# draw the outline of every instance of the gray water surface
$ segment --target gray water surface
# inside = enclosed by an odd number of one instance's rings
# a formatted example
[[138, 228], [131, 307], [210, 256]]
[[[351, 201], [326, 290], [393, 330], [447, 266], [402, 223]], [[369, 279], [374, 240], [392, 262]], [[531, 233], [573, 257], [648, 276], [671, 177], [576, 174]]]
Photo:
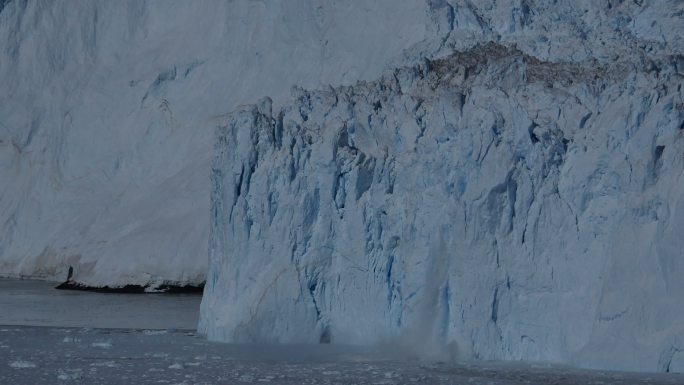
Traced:
[[263, 384], [479, 384], [502, 385], [537, 384], [613, 384], [618, 385], [637, 384], [684, 384], [684, 375], [664, 374], [648, 374], [582, 370], [545, 364], [478, 362], [443, 363], [418, 361], [384, 348], [369, 348], [333, 345], [270, 345], [226, 344], [210, 342], [197, 335], [195, 330], [201, 297], [196, 295], [130, 294], [109, 294], [52, 290], [53, 283], [32, 281], [0, 280], [0, 384]]
[[100, 293], [70, 290], [58, 290], [53, 288], [59, 283], [31, 280], [0, 279], [0, 325], [48, 326], [65, 327], [163, 329], [169, 328], [195, 330], [199, 317], [199, 307], [202, 295], [190, 294], [128, 294]]

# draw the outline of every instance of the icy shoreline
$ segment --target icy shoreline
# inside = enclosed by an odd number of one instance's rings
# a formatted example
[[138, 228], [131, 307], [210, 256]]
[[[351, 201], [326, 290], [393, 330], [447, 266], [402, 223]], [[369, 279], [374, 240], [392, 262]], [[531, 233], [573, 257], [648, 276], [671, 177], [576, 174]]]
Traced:
[[195, 330], [198, 322], [198, 313], [201, 296], [182, 294], [164, 295], [114, 294], [54, 289], [56, 283], [43, 281], [0, 279], [0, 325], [23, 325], [53, 327], [120, 328], [143, 329], [174, 329]]
[[431, 385], [456, 384], [520, 385], [527, 384], [585, 385], [609, 383], [615, 385], [678, 385], [684, 382], [683, 375], [582, 370], [543, 364], [504, 363], [483, 362], [450, 364], [400, 360], [379, 356], [376, 352], [358, 348], [323, 345], [304, 346], [288, 345], [267, 346], [212, 343], [197, 337], [194, 333], [186, 331], [33, 327], [7, 326], [0, 325], [0, 382], [21, 384], [76, 383], [120, 384], [124, 383], [147, 384], [171, 383], [214, 384], [270, 383], [284, 385], [321, 384], [427, 384]]

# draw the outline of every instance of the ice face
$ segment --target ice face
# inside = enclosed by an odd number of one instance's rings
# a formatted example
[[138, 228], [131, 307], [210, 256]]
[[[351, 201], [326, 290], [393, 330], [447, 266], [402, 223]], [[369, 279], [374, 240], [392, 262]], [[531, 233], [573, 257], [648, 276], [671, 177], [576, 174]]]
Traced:
[[650, 56], [651, 65], [636, 54], [611, 63], [591, 59], [562, 62], [540, 60], [506, 44], [487, 43], [418, 64], [391, 70], [376, 81], [316, 91], [294, 90], [291, 103], [275, 111], [269, 98], [237, 111], [218, 123], [212, 174], [212, 219], [209, 274], [201, 311], [200, 330], [213, 340], [236, 342], [280, 342], [388, 344], [431, 355], [471, 358], [556, 361], [590, 367], [671, 372], [684, 337], [684, 286], [679, 278], [684, 271], [679, 230], [684, 223], [682, 73], [668, 56]]
[[240, 104], [267, 95], [286, 96], [294, 83], [312, 87], [378, 76], [388, 60], [424, 38], [425, 10], [423, 1], [323, 2], [310, 0], [258, 2], [243, 0], [224, 2], [145, 1], [127, 2], [94, 1], [4, 2], [0, 16], [0, 184], [0, 275], [37, 277], [65, 280], [70, 265], [74, 267], [74, 281], [88, 285], [156, 284], [161, 283], [196, 284], [206, 279], [212, 122]]

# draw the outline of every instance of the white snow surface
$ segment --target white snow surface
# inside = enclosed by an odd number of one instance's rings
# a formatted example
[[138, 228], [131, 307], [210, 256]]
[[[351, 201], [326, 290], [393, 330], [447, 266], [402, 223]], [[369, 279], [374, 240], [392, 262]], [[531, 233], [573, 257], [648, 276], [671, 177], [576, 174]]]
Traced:
[[385, 344], [435, 357], [551, 361], [596, 368], [673, 372], [684, 372], [684, 244], [680, 233], [684, 225], [684, 22], [684, 3], [669, 1], [604, 2], [600, 1], [538, 2], [524, 1], [480, 2], [429, 0], [432, 38], [408, 51], [405, 59], [374, 81], [312, 91], [294, 89], [290, 103], [279, 109], [267, 97], [218, 121], [212, 177], [210, 264], [200, 318], [200, 330], [213, 340], [236, 342], [279, 342]]
[[91, 286], [154, 285], [163, 283], [196, 284], [204, 281], [207, 269], [209, 182], [213, 120], [240, 104], [268, 94], [279, 100], [295, 84], [311, 87], [377, 77], [390, 59], [424, 38], [426, 12], [423, 0], [325, 1], [321, 0], [207, 1], [9, 0], [0, 3], [0, 116], [0, 276], [66, 279], [68, 266], [74, 266], [74, 281]]

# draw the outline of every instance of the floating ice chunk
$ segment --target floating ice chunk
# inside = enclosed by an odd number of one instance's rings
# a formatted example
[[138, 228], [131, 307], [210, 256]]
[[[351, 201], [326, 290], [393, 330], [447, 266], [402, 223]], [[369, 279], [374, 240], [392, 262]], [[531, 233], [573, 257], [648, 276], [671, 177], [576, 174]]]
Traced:
[[61, 369], [57, 372], [59, 373], [57, 377], [60, 380], [77, 380], [82, 378], [82, 370], [80, 369]]
[[109, 349], [112, 347], [112, 343], [109, 341], [105, 341], [107, 342], [97, 342], [91, 343], [92, 348], [93, 347], [105, 349]]
[[16, 369], [21, 369], [34, 368], [38, 366], [34, 363], [29, 361], [21, 360], [18, 360], [10, 362], [9, 366]]
[[168, 330], [143, 330], [143, 334], [146, 335], [160, 335], [167, 334], [168, 332]]

